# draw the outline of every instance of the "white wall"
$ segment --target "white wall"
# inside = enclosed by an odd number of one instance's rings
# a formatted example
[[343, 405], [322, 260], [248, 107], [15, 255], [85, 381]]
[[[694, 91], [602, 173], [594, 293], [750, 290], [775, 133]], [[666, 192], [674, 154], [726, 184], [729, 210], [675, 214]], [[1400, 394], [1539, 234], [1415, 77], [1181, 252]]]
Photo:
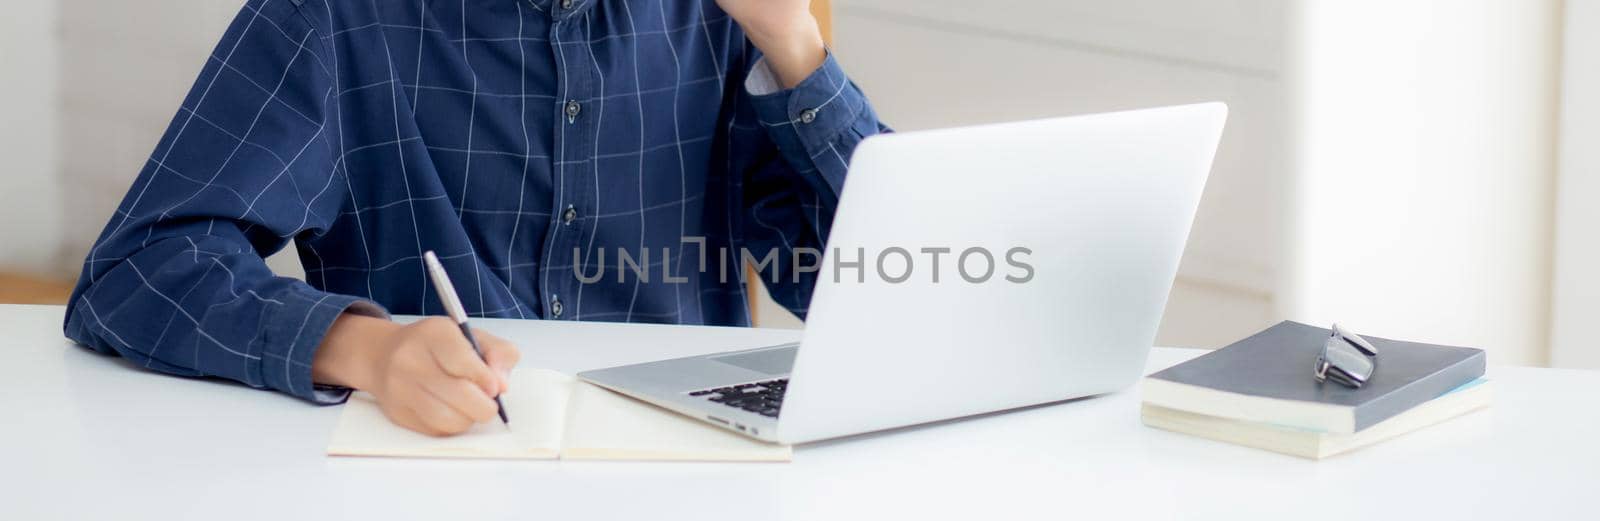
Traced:
[[62, 229], [67, 263], [78, 264], [151, 154], [155, 146], [233, 15], [239, 10], [244, 0], [164, 0], [157, 2], [93, 0], [59, 0], [61, 14], [60, 117], [63, 141], [93, 148], [64, 150], [60, 157], [60, 182], [73, 190], [72, 203], [66, 207]]
[[1565, 4], [1559, 163], [1550, 344], [1552, 366], [1600, 369], [1600, 341], [1596, 341], [1595, 320], [1600, 317], [1600, 0], [1567, 0]]
[[[901, 131], [1214, 100], [1229, 102], [1230, 120], [1157, 342], [1173, 345], [1218, 347], [1270, 324], [1280, 236], [1278, 220], [1284, 137], [1281, 76], [1282, 4], [1277, 0], [1018, 0], [1003, 2], [960, 0], [835, 0], [835, 50], [853, 77], [871, 97], [884, 119]], [[761, 310], [763, 326], [781, 311], [769, 306]]]
[[55, 30], [58, 10], [52, 0], [23, 0], [7, 3], [5, 16], [0, 16], [0, 65], [4, 72], [4, 81], [0, 81], [0, 158], [4, 158], [6, 169], [0, 176], [0, 269], [55, 276], [65, 273], [58, 263], [61, 193], [56, 181], [57, 121], [57, 62], [58, 48]]
[[1295, 108], [1295, 176], [1288, 202], [1290, 225], [1281, 310], [1286, 316], [1319, 324], [1338, 321], [1364, 333], [1486, 348], [1493, 364], [1542, 364], [1546, 357], [1559, 10], [1556, 0], [1322, 0], [1300, 1], [1290, 19], [1291, 106]]
[[[61, 0], [61, 133], [69, 143], [95, 143], [95, 154], [67, 153], [60, 156], [61, 184], [73, 187], [77, 194], [62, 223], [65, 256], [72, 264], [80, 261], [143, 166], [226, 27], [241, 7], [243, 0], [165, 0], [161, 2], [126, 2], [102, 0]], [[291, 248], [268, 260], [277, 273], [303, 278], [303, 271]]]

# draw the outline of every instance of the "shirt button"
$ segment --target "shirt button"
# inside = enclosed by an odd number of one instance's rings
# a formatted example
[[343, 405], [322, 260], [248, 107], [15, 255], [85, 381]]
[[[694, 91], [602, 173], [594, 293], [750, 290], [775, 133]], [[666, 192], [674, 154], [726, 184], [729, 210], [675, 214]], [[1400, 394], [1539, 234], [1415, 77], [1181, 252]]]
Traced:
[[573, 205], [568, 205], [564, 212], [562, 214], [562, 220], [563, 224], [570, 225], [578, 216], [576, 209]]
[[817, 109], [804, 109], [800, 114], [800, 120], [802, 123], [809, 124], [815, 120], [817, 115]]
[[550, 311], [553, 318], [558, 318], [562, 316], [564, 307], [558, 295], [551, 295]]
[[565, 106], [565, 112], [568, 117], [570, 123], [578, 116], [581, 111], [581, 105], [576, 101], [568, 101]]
[[574, 3], [574, 0], [562, 0], [561, 5], [562, 9], [571, 9]]

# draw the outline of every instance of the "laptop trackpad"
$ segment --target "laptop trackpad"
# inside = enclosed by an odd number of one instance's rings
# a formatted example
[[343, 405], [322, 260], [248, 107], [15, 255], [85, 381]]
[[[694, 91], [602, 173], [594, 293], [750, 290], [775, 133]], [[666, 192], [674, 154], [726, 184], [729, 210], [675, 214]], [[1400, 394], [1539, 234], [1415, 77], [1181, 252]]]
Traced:
[[791, 371], [798, 348], [793, 346], [787, 346], [712, 357], [711, 360], [770, 375], [779, 375], [786, 374]]

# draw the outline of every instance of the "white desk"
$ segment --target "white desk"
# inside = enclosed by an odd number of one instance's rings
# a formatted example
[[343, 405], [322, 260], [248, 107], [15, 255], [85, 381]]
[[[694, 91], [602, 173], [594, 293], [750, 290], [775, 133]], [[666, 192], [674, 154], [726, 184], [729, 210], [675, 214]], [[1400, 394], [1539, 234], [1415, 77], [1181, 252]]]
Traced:
[[[1170, 518], [1398, 518], [1593, 519], [1600, 477], [1600, 372], [1493, 367], [1498, 402], [1489, 409], [1367, 449], [1318, 463], [1154, 430], [1139, 424], [1137, 391], [800, 447], [791, 464], [438, 461], [325, 458], [322, 452], [339, 410], [237, 385], [156, 375], [71, 345], [60, 334], [62, 307], [0, 305], [0, 415], [0, 519], [362, 519], [411, 518], [467, 520], [603, 518], [644, 519], [842, 519], [873, 515], [885, 519], [1101, 518], [1106, 515]], [[482, 321], [477, 325], [523, 343], [525, 363], [567, 371], [782, 342], [796, 337], [793, 331], [716, 328], [500, 321]], [[1198, 355], [1199, 351], [1162, 348], [1152, 355], [1152, 370]], [[1324, 494], [1356, 500], [1350, 512], [1317, 513]]]

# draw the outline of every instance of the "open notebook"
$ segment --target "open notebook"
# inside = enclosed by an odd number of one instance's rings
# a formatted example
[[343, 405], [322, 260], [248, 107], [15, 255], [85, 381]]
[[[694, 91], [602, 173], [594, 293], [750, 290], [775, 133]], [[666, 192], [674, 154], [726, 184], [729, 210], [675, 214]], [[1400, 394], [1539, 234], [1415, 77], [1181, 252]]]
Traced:
[[444, 458], [690, 460], [707, 461], [790, 461], [792, 448], [744, 437], [550, 370], [520, 368], [512, 373], [510, 391], [501, 397], [511, 424], [480, 423], [466, 433], [451, 437], [431, 437], [396, 426], [385, 417], [370, 394], [357, 392], [345, 406], [326, 453], [335, 456], [437, 457]]

